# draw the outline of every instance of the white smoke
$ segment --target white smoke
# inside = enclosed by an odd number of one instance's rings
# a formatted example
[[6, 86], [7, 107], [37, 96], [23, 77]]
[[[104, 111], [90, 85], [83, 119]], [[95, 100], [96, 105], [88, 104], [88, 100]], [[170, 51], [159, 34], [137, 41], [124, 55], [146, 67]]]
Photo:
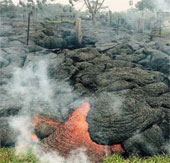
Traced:
[[49, 81], [47, 75], [47, 64], [43, 61], [41, 61], [36, 64], [36, 65], [31, 63], [27, 66], [24, 68], [18, 68], [14, 71], [12, 83], [11, 81], [10, 86], [10, 90], [12, 94], [13, 95], [18, 98], [23, 100], [19, 100], [24, 106], [24, 112], [25, 110], [27, 111], [31, 108], [37, 109], [36, 106], [41, 102], [46, 103], [44, 102], [48, 102], [49, 105], [51, 102], [52, 94], [52, 90], [50, 87]]
[[41, 149], [38, 142], [33, 140], [34, 129], [33, 122], [33, 117], [43, 113], [43, 112], [48, 113], [49, 111], [49, 115], [57, 114], [60, 115], [59, 110], [65, 109], [69, 106], [68, 103], [75, 102], [74, 104], [71, 104], [71, 106], [75, 106], [79, 104], [81, 100], [74, 101], [76, 96], [73, 92], [71, 86], [64, 82], [55, 81], [48, 78], [48, 74], [47, 70], [48, 64], [46, 60], [42, 60], [34, 63], [28, 63], [25, 67], [21, 68], [17, 68], [14, 70], [13, 77], [11, 81], [8, 86], [8, 89], [14, 99], [20, 104], [21, 104], [22, 108], [18, 116], [13, 117], [9, 120], [9, 124], [12, 129], [17, 133], [16, 150], [16, 154], [23, 154], [27, 153], [31, 149], [40, 161], [41, 163], [45, 162], [54, 163], [68, 163], [72, 162], [76, 163], [86, 163], [90, 162], [86, 154], [84, 149], [77, 149], [76, 151], [72, 151], [70, 156], [66, 159], [60, 156], [56, 151], [52, 152], [44, 153]]
[[124, 99], [123, 98], [116, 95], [112, 95], [112, 98], [111, 107], [109, 107], [109, 112], [112, 114], [121, 115], [122, 111], [122, 108], [121, 107], [123, 103]]
[[154, 3], [156, 7], [157, 11], [170, 11], [170, 4], [169, 4], [164, 0], [154, 0]]
[[[99, 95], [100, 96], [94, 98], [94, 101], [95, 105], [99, 105], [100, 108], [102, 106], [104, 108], [106, 107], [108, 111], [109, 114], [112, 115], [116, 115], [121, 116], [123, 112], [122, 107], [123, 103], [125, 99], [122, 96], [121, 94], [121, 96], [115, 93], [103, 92]], [[97, 104], [96, 102], [97, 100]]]
[[58, 153], [54, 152], [50, 152], [42, 155], [40, 159], [40, 162], [43, 163], [48, 163], [46, 162], [53, 163], [90, 163], [90, 161], [86, 154], [85, 153], [85, 149], [83, 148], [79, 148], [79, 149], [71, 151], [70, 156], [66, 159], [56, 154]]
[[11, 118], [10, 122], [9, 122], [11, 127], [16, 131], [18, 135], [16, 145], [16, 153], [17, 155], [21, 153], [26, 154], [29, 148], [32, 148], [32, 146], [34, 143], [33, 138], [32, 140], [33, 129], [33, 125], [30, 117], [28, 116], [19, 116]]
[[86, 149], [82, 148], [77, 149], [70, 152], [70, 154], [68, 158], [65, 158], [61, 156], [55, 151], [43, 152], [41, 146], [40, 148], [39, 142], [37, 142], [32, 138], [33, 130], [33, 126], [32, 121], [30, 118], [30, 117], [23, 116], [17, 117], [15, 117], [11, 118], [10, 124], [11, 126], [18, 134], [16, 145], [15, 147], [16, 153], [17, 156], [24, 155], [30, 152], [31, 151], [38, 159], [40, 163], [83, 163], [90, 163], [90, 160], [86, 154], [85, 155]]

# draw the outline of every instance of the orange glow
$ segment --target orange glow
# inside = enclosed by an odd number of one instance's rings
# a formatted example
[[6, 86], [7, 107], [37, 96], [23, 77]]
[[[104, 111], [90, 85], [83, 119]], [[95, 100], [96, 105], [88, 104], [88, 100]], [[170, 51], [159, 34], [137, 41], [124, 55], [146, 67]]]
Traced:
[[122, 144], [112, 145], [113, 146], [100, 145], [94, 142], [90, 137], [88, 130], [88, 124], [86, 120], [87, 115], [90, 109], [90, 106], [88, 102], [84, 102], [81, 107], [77, 108], [69, 117], [67, 121], [63, 123], [59, 121], [53, 121], [42, 118], [35, 118], [35, 128], [39, 122], [44, 122], [54, 126], [56, 129], [56, 131], [48, 137], [42, 140], [42, 143], [46, 144], [49, 148], [53, 150], [57, 150], [60, 154], [66, 157], [68, 156], [71, 150], [74, 150], [78, 148], [85, 147], [87, 155], [95, 162], [100, 162], [104, 157], [109, 155], [115, 152], [121, 153], [125, 152], [121, 145]]
[[69, 128], [67, 129], [72, 130], [73, 133], [78, 134], [83, 133], [87, 135], [88, 131], [88, 124], [86, 120], [87, 115], [90, 109], [90, 107], [88, 103], [86, 102], [84, 102], [81, 107], [77, 108], [71, 115], [68, 120], [68, 121], [65, 122], [65, 125]]
[[35, 117], [34, 120], [34, 127], [36, 128], [38, 124], [44, 122], [42, 123], [46, 123], [54, 127], [58, 127], [58, 125], [62, 122], [56, 121], [55, 121], [47, 119], [40, 117]]
[[115, 144], [117, 145], [113, 145], [111, 148], [112, 151], [114, 152], [125, 153], [125, 151], [122, 147], [121, 144]]
[[35, 134], [32, 134], [32, 140], [37, 143], [38, 143], [39, 139], [38, 138]]

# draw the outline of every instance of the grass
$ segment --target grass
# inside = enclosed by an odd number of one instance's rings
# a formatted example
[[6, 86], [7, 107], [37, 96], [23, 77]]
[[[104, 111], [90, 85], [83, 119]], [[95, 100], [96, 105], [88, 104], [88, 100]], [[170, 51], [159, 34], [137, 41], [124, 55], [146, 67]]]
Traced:
[[[170, 155], [158, 155], [151, 157], [144, 158], [144, 159], [134, 156], [126, 159], [121, 156], [122, 155], [115, 154], [113, 155], [108, 157], [102, 162], [105, 163], [170, 163]], [[38, 159], [35, 155], [30, 152], [29, 152], [25, 155], [21, 155], [17, 156], [16, 157], [15, 152], [13, 148], [0, 148], [0, 163], [38, 163]]]
[[[165, 37], [170, 35], [170, 30], [168, 29], [162, 29], [161, 34], [162, 37]], [[151, 35], [151, 30], [145, 30], [144, 33], [145, 34]], [[156, 32], [158, 33], [154, 36], [159, 36], [159, 32]]]
[[72, 20], [47, 20], [44, 22], [54, 24], [66, 23], [69, 23], [74, 24], [76, 22]]
[[162, 35], [165, 36], [169, 36], [170, 34], [170, 30], [168, 29], [163, 29], [162, 31]]
[[170, 163], [170, 155], [156, 155], [151, 157], [143, 158], [143, 159], [136, 156], [135, 156], [125, 159], [121, 156], [116, 154], [114, 155], [113, 155], [109, 157], [108, 157], [102, 162], [105, 163]]
[[25, 155], [21, 155], [17, 156], [16, 157], [15, 152], [13, 148], [0, 148], [0, 163], [37, 163], [38, 161], [38, 159], [30, 152]]

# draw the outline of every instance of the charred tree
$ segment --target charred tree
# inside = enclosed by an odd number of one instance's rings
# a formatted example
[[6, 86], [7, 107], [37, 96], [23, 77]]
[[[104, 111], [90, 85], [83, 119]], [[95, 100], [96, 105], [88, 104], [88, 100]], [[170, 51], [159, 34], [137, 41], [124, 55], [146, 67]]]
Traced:
[[[83, 0], [85, 5], [86, 5], [86, 6], [88, 10], [91, 15], [92, 19], [92, 24], [95, 25], [96, 23], [96, 16], [98, 12], [102, 9], [103, 9], [103, 5], [105, 1], [106, 0]], [[73, 2], [78, 2], [81, 0], [69, 0], [70, 4], [73, 5], [74, 5]]]
[[112, 11], [109, 10], [109, 23], [111, 26], [112, 22]]
[[29, 40], [30, 30], [30, 25], [31, 13], [28, 13], [28, 19], [27, 32], [27, 46], [29, 44]]

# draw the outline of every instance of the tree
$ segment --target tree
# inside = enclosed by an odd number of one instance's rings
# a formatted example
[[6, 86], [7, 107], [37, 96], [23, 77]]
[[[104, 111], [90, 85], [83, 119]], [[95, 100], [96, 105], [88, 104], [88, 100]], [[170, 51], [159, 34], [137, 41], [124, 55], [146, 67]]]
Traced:
[[170, 4], [170, 0], [163, 0], [165, 1], [161, 0], [143, 0], [139, 1], [136, 5], [136, 9], [137, 8], [140, 10], [148, 9], [152, 11], [159, 10], [164, 10], [169, 9]]
[[14, 4], [13, 3], [12, 0], [4, 0], [0, 2], [1, 5], [9, 6]]
[[76, 28], [77, 42], [80, 47], [82, 44], [82, 37], [81, 24], [81, 20], [79, 17], [76, 21]]
[[[92, 20], [93, 24], [96, 24], [96, 15], [102, 8], [103, 10], [103, 5], [105, 1], [106, 0], [83, 0], [85, 5], [87, 8], [92, 17]], [[69, 0], [70, 4], [74, 5], [73, 1], [74, 2], [78, 2], [81, 0]]]
[[11, 10], [14, 5], [12, 1], [13, 0], [2, 0], [1, 2], [0, 0], [0, 5], [1, 9], [0, 7], [0, 12], [7, 12]]
[[152, 11], [156, 8], [156, 6], [154, 2], [154, 0], [141, 0], [143, 1], [139, 1], [136, 5], [136, 9], [137, 8], [140, 10], [148, 9]]

